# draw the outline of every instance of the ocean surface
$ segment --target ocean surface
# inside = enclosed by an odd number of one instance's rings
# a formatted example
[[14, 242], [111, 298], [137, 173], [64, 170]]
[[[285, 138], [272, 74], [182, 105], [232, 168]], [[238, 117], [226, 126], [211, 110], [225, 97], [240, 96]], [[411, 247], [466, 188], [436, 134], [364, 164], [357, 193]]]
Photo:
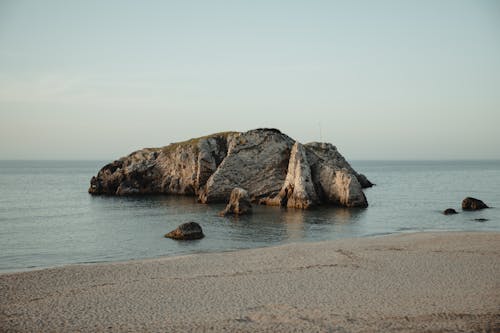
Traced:
[[[216, 215], [225, 205], [200, 205], [191, 197], [161, 196], [135, 197], [94, 197], [87, 193], [90, 179], [107, 161], [0, 161], [0, 272], [19, 271], [77, 263], [107, 262], [204, 252], [223, 251], [270, 246], [293, 242], [318, 241], [406, 232], [447, 230], [460, 231], [500, 231], [500, 161], [355, 161], [351, 163], [356, 170], [366, 175], [377, 186], [364, 190], [370, 204], [367, 209], [348, 209], [323, 207], [306, 211], [254, 205], [254, 214], [250, 216], [224, 218]], [[196, 241], [180, 242], [164, 238], [164, 234], [186, 221], [196, 221], [202, 225], [206, 238]], [[461, 212], [461, 200], [468, 196], [477, 197], [493, 208], [475, 212]], [[441, 212], [450, 206], [461, 213], [445, 217]], [[484, 222], [473, 221], [479, 218], [489, 219]]]

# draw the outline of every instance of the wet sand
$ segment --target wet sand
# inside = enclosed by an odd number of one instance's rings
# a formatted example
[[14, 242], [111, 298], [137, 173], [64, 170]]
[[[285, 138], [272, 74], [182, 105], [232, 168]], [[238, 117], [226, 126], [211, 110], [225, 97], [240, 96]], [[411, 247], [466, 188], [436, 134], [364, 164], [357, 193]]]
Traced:
[[288, 332], [294, 331], [319, 332], [484, 332], [500, 332], [500, 233], [454, 233], [418, 233], [311, 243], [291, 244], [277, 247], [156, 259], [92, 265], [76, 265], [36, 271], [0, 275], [0, 332], [94, 332], [257, 331]]

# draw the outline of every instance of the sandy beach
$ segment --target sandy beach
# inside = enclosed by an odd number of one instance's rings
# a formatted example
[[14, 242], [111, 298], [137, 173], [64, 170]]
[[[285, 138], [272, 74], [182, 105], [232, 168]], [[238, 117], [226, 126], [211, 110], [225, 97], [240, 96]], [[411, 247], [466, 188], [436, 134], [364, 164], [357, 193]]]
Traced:
[[417, 233], [313, 243], [291, 244], [277, 247], [105, 264], [78, 265], [35, 271], [0, 275], [0, 332], [77, 332], [243, 331], [372, 332], [500, 332], [500, 233], [457, 233]]

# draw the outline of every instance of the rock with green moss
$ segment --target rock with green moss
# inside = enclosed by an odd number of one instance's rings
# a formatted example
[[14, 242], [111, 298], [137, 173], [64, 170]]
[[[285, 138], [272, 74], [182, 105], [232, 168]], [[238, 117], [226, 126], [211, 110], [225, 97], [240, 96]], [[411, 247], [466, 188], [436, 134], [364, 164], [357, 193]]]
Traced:
[[148, 148], [140, 150], [104, 166], [91, 181], [89, 193], [96, 195], [126, 195], [161, 194], [194, 195], [203, 203], [228, 202], [233, 188], [245, 188], [251, 201], [265, 204], [299, 208], [305, 208], [322, 204], [328, 204], [349, 207], [367, 207], [367, 201], [361, 189], [372, 185], [368, 179], [355, 171], [333, 145], [326, 143], [313, 143], [302, 145], [277, 129], [256, 129], [244, 133], [234, 132], [219, 133], [169, 145], [162, 148]]
[[125, 195], [148, 194], [172, 194], [195, 195], [206, 183], [211, 174], [213, 174], [226, 155], [228, 139], [237, 133], [231, 132], [225, 132], [173, 144], [160, 148], [146, 148], [132, 153], [103, 167], [91, 181], [89, 193], [96, 195]]

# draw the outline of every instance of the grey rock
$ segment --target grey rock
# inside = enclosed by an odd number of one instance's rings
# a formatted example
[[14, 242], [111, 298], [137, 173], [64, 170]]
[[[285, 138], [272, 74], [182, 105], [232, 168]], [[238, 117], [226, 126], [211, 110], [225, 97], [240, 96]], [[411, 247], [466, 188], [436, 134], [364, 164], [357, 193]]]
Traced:
[[335, 169], [328, 166], [321, 168], [319, 179], [319, 183], [324, 194], [328, 202], [332, 203], [339, 206], [350, 207], [367, 207], [368, 205], [366, 198], [358, 181], [356, 176], [350, 173], [345, 169]]
[[322, 204], [328, 204], [349, 207], [366, 207], [368, 203], [362, 189], [373, 185], [366, 177], [356, 172], [338, 151], [336, 147], [328, 143], [311, 143], [302, 145], [276, 129], [256, 129], [244, 133], [232, 132], [219, 133], [174, 144], [160, 148], [148, 148], [140, 150], [104, 166], [91, 181], [89, 193], [96, 195], [180, 194], [197, 196], [201, 203], [228, 202], [233, 188], [242, 188], [246, 190], [250, 199], [263, 204], [300, 208], [305, 208]]
[[252, 212], [252, 205], [247, 191], [243, 189], [239, 188], [234, 188], [231, 193], [229, 202], [223, 211], [220, 212], [219, 215], [223, 216], [231, 214], [238, 215], [248, 214]]
[[236, 132], [226, 132], [189, 140], [184, 142], [174, 143], [162, 148], [147, 148], [134, 152], [129, 155], [104, 166], [91, 181], [89, 192], [94, 195], [122, 195], [145, 194], [175, 194], [198, 195], [199, 189], [203, 187], [225, 157], [227, 152], [227, 140]]
[[330, 143], [311, 142], [305, 145], [309, 150], [315, 153], [322, 163], [327, 164], [336, 168], [342, 169], [346, 169], [348, 173], [355, 176], [362, 187], [363, 188], [369, 188], [375, 185], [369, 181], [365, 175], [357, 173], [345, 159], [338, 151], [336, 147]]
[[360, 184], [361, 184], [362, 188], [369, 188], [375, 185], [376, 184], [374, 184], [368, 180], [368, 179], [364, 174], [356, 173], [355, 172], [356, 177]]
[[238, 187], [246, 189], [252, 197], [257, 199], [275, 196], [280, 190], [286, 176], [290, 152], [294, 142], [291, 138], [274, 129], [257, 129], [234, 136], [228, 142], [228, 150], [227, 155], [218, 168], [208, 180], [199, 198], [202, 203], [227, 202], [233, 188]]
[[300, 208], [304, 209], [320, 203], [319, 198], [313, 183], [310, 166], [307, 159], [306, 151], [303, 145], [297, 142], [296, 141], [291, 150], [288, 166], [287, 174], [282, 187], [278, 195], [270, 199], [262, 199], [260, 202], [264, 204], [286, 207]]
[[308, 159], [311, 167], [312, 177], [315, 183], [315, 188], [320, 195], [321, 193], [322, 201], [339, 206], [350, 207], [368, 207], [368, 202], [362, 190], [363, 187], [358, 180], [358, 175], [344, 158], [337, 150], [336, 147], [328, 143], [312, 143], [305, 145], [308, 149]]
[[179, 240], [191, 240], [200, 239], [204, 237], [204, 235], [201, 227], [198, 223], [194, 222], [189, 222], [180, 225], [175, 229], [165, 235], [164, 237]]
[[458, 213], [455, 209], [451, 208], [449, 208], [443, 211], [444, 216], [445, 215], [449, 215], [458, 214]]
[[465, 210], [478, 210], [486, 208], [489, 208], [484, 202], [478, 199], [470, 197], [466, 197], [462, 202], [462, 209]]

